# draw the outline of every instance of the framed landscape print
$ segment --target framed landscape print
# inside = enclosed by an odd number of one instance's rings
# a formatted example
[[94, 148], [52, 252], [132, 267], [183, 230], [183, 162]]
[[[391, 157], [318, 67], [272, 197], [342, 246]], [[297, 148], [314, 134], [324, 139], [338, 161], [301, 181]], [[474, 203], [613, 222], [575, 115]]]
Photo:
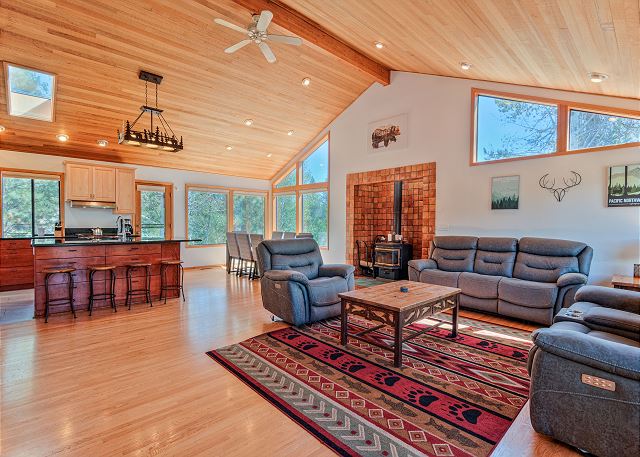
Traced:
[[492, 177], [491, 196], [491, 210], [512, 209], [519, 209], [519, 190], [520, 176], [503, 176], [501, 177]]
[[609, 208], [610, 207], [640, 206], [640, 163], [636, 164], [620, 166], [613, 166], [608, 168], [608, 185], [607, 200]]
[[368, 138], [369, 150], [372, 152], [379, 152], [403, 149], [407, 148], [408, 139], [407, 130], [407, 114], [403, 114], [371, 123], [370, 122], [368, 132]]

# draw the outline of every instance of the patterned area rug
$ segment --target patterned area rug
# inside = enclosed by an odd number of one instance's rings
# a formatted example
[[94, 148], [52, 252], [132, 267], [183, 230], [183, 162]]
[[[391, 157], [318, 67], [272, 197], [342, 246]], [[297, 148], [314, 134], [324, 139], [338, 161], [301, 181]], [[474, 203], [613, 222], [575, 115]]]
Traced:
[[[341, 456], [487, 456], [507, 430], [527, 399], [529, 384], [526, 367], [527, 351], [531, 345], [528, 332], [468, 319], [461, 318], [458, 338], [450, 339], [447, 327], [435, 329], [405, 344], [402, 369], [393, 368], [393, 353], [353, 339], [346, 349], [339, 345], [340, 318], [298, 328], [292, 327], [271, 332], [207, 353], [287, 415]], [[391, 330], [386, 328], [369, 334], [374, 340], [392, 343]], [[350, 332], [375, 325], [364, 320], [350, 317]], [[422, 328], [428, 320], [409, 326], [415, 329]]]

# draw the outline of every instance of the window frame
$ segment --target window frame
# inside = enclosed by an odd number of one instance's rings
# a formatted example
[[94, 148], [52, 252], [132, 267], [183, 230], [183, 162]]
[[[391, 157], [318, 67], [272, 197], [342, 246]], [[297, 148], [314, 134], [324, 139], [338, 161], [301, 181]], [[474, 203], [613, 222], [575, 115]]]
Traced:
[[[227, 232], [234, 231], [233, 219], [234, 215], [233, 206], [233, 197], [235, 193], [245, 194], [262, 195], [265, 199], [265, 203], [264, 222], [265, 232], [267, 231], [268, 223], [267, 215], [269, 214], [268, 201], [269, 192], [266, 190], [228, 187], [188, 183], [185, 186], [185, 232], [187, 239], [189, 236], [189, 212], [188, 201], [189, 191], [198, 189], [207, 190], [214, 192], [227, 194]], [[197, 248], [225, 247], [227, 243], [215, 244], [197, 244], [185, 243], [187, 249]]]
[[[59, 180], [59, 207], [60, 221], [62, 228], [62, 234], [64, 237], [65, 229], [65, 205], [64, 172], [57, 172], [37, 170], [0, 167], [0, 237], [4, 237], [3, 210], [3, 192], [2, 179], [5, 175], [9, 177], [14, 177], [32, 179], [38, 179], [38, 177], [49, 176], [54, 177], [51, 179]], [[35, 233], [33, 236], [37, 236]]]
[[[331, 171], [331, 150], [330, 131], [328, 133], [313, 143], [311, 147], [304, 149], [295, 159], [295, 164], [288, 164], [278, 173], [272, 183], [272, 222], [271, 226], [272, 232], [277, 231], [276, 226], [277, 221], [276, 216], [276, 209], [275, 199], [278, 194], [295, 194], [296, 198], [296, 233], [302, 232], [302, 194], [307, 192], [320, 191], [327, 191], [327, 246], [319, 246], [323, 250], [328, 250], [330, 247], [330, 203], [331, 197], [330, 193]], [[302, 184], [302, 163], [317, 150], [324, 142], [327, 142], [328, 153], [327, 154], [327, 181], [322, 183]], [[296, 171], [296, 185], [278, 188], [275, 186], [290, 173], [295, 167]]]
[[173, 183], [141, 180], [135, 180], [135, 203], [134, 226], [137, 234], [141, 236], [141, 191], [138, 186], [155, 186], [164, 188], [165, 214], [165, 239], [173, 239], [174, 235], [173, 226]]
[[[471, 88], [470, 166], [475, 166], [520, 160], [525, 160], [559, 156], [610, 150], [614, 149], [635, 147], [640, 146], [640, 142], [636, 142], [569, 150], [569, 136], [570, 130], [569, 117], [571, 109], [598, 114], [636, 118], [640, 119], [640, 111], [598, 105], [586, 104], [572, 101], [520, 94], [477, 88]], [[557, 140], [556, 151], [551, 153], [542, 153], [528, 156], [514, 157], [485, 161], [477, 161], [477, 142], [478, 96], [486, 96], [524, 102], [543, 104], [556, 106], [558, 110], [558, 120], [556, 128]]]
[[[11, 117], [21, 118], [35, 120], [52, 123], [56, 121], [56, 116], [55, 103], [57, 88], [57, 75], [53, 73], [28, 66], [16, 64], [8, 61], [3, 61], [4, 81], [6, 89], [7, 114]], [[44, 119], [35, 116], [19, 115], [11, 115], [11, 93], [9, 81], [9, 66], [15, 67], [48, 75], [52, 77], [51, 100], [51, 119]]]

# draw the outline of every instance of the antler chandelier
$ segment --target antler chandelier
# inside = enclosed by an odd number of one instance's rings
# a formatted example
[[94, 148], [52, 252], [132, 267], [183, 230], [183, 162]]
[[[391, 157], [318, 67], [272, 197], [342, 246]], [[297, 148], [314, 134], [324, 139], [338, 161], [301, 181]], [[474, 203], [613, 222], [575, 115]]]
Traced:
[[[182, 135], [179, 140], [162, 114], [164, 111], [158, 108], [158, 86], [161, 82], [163, 77], [141, 70], [138, 78], [145, 81], [145, 104], [140, 107], [140, 113], [135, 120], [131, 124], [129, 121], [123, 122], [123, 131], [118, 130], [118, 143], [134, 146], [145, 146], [149, 148], [176, 152], [183, 149]], [[150, 113], [150, 129], [135, 130], [134, 127], [144, 113]], [[155, 84], [155, 107], [148, 106], [148, 82]], [[154, 114], [160, 125], [156, 123], [154, 131]]]

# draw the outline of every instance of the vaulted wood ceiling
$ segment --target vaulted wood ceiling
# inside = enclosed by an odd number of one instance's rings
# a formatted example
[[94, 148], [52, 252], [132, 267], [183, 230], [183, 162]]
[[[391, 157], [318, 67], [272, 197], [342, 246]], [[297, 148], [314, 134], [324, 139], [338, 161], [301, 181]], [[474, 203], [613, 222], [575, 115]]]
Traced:
[[[336, 37], [394, 70], [503, 82], [625, 97], [640, 98], [640, 2], [635, 0], [337, 0], [281, 0], [288, 6], [319, 24]], [[587, 75], [590, 71], [609, 74], [609, 78], [601, 84], [591, 83]], [[460, 62], [468, 62], [474, 66], [468, 71], [461, 71]], [[380, 51], [373, 46], [377, 40], [386, 46]]]
[[[0, 135], [0, 148], [135, 164], [150, 165], [269, 179], [375, 80], [386, 67], [397, 70], [537, 86], [626, 97], [640, 98], [640, 2], [634, 0], [175, 0], [1, 0], [0, 5], [0, 59], [57, 74], [56, 119], [51, 123], [7, 116], [4, 76], [0, 82], [0, 124], [8, 129]], [[184, 136], [185, 151], [174, 153], [117, 145], [116, 131], [125, 119], [134, 119], [144, 99], [144, 84], [136, 76], [141, 69], [164, 75], [159, 102], [176, 133]], [[243, 38], [240, 34], [213, 23], [217, 16], [241, 25], [251, 22], [251, 9], [293, 10], [308, 19], [310, 25], [301, 47], [272, 44], [278, 63], [268, 64], [253, 44], [233, 54], [224, 54], [223, 49]], [[292, 34], [276, 24], [293, 28], [306, 18], [281, 21], [277, 12], [270, 33]], [[315, 44], [313, 39], [333, 36], [355, 50]], [[586, 74], [591, 71], [608, 73], [611, 77], [600, 85], [592, 84]], [[344, 59], [363, 62], [357, 51], [380, 63], [368, 62], [368, 74]], [[68, 133], [70, 141], [64, 144], [55, 141], [57, 133]], [[102, 137], [110, 140], [109, 148], [99, 148], [95, 142]], [[299, 82], [308, 75], [313, 83], [305, 88]], [[460, 70], [462, 60], [473, 65], [470, 71]], [[242, 124], [248, 117], [255, 121], [250, 128]], [[377, 40], [386, 45], [381, 51], [373, 46]]]
[[[229, 0], [172, 1], [148, 0], [1, 0], [0, 5], [0, 60], [57, 73], [56, 116], [53, 123], [7, 116], [5, 81], [3, 76], [0, 89], [0, 124], [7, 128], [0, 136], [0, 148], [5, 149], [176, 168], [269, 179], [372, 83], [373, 78], [327, 52], [306, 43], [299, 47], [272, 43], [278, 62], [269, 65], [254, 44], [229, 56], [222, 51], [243, 38], [241, 34], [215, 24], [212, 19], [219, 17], [240, 25], [251, 23], [251, 12]], [[185, 148], [179, 153], [161, 152], [117, 144], [116, 131], [125, 119], [134, 119], [144, 101], [144, 83], [137, 78], [140, 69], [163, 75], [164, 79], [159, 88], [159, 105], [175, 132], [184, 136]], [[71, 140], [63, 144], [56, 140], [57, 133], [67, 133]], [[101, 137], [110, 141], [108, 148], [99, 148], [95, 143]], [[274, 24], [269, 29], [270, 33], [291, 34]], [[302, 87], [301, 80], [308, 76], [313, 81], [309, 87]], [[253, 127], [242, 125], [246, 118], [254, 119]], [[295, 135], [286, 135], [291, 128]]]

